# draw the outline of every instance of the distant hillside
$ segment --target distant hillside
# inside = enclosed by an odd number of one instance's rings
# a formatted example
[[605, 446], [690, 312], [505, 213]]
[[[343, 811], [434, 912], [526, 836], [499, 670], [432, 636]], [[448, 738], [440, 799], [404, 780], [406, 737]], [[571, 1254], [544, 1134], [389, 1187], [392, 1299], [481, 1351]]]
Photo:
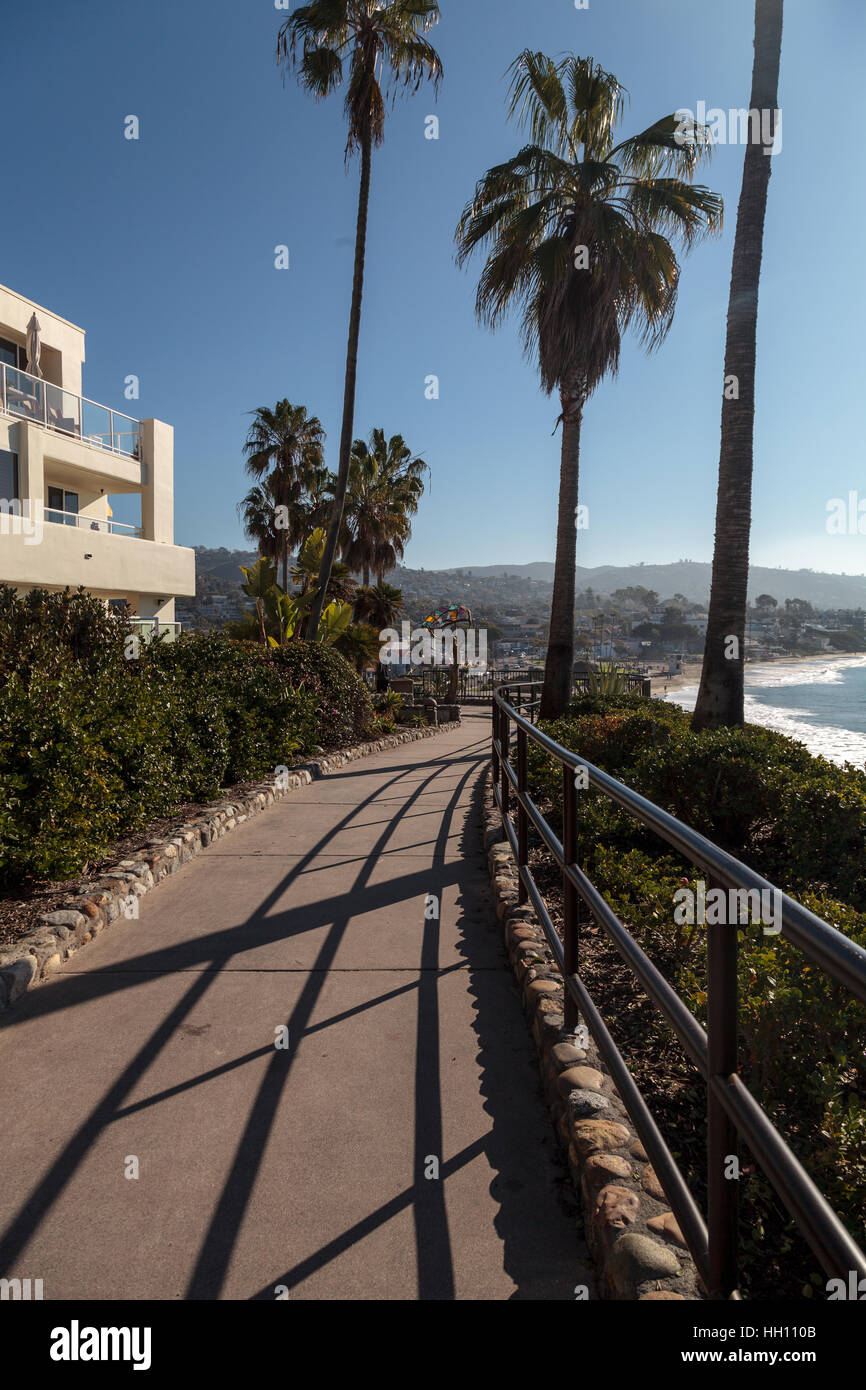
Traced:
[[[604, 566], [592, 568], [577, 567], [577, 590], [592, 587], [599, 595], [607, 596], [617, 589], [639, 585], [657, 592], [662, 600], [678, 592], [693, 602], [705, 604], [709, 599], [711, 572], [710, 563], [684, 561], [665, 565]], [[842, 575], [802, 570], [794, 571], [754, 566], [750, 570], [749, 597], [752, 602], [760, 593], [768, 593], [782, 603], [789, 598], [801, 598], [820, 608], [849, 608], [866, 607], [866, 575]], [[551, 583], [555, 566], [549, 562], [536, 562], [525, 565], [465, 566], [461, 572], [478, 578], [519, 577]], [[455, 576], [459, 570], [453, 569], [442, 573]]]
[[[459, 601], [464, 595], [460, 580], [484, 581], [482, 588], [496, 591], [501, 598], [518, 599], [523, 592], [518, 581], [533, 581], [532, 595], [537, 599], [550, 588], [555, 567], [549, 561], [520, 565], [468, 566], [443, 570], [422, 570], [400, 567], [388, 576], [389, 582], [406, 587], [407, 594], [425, 594], [435, 601]], [[603, 566], [593, 568], [577, 567], [577, 591], [591, 587], [602, 598], [618, 589], [639, 586], [656, 591], [662, 601], [678, 593], [695, 603], [708, 603], [711, 577], [710, 563], [684, 561], [663, 565]], [[842, 575], [802, 570], [794, 571], [754, 566], [750, 572], [749, 597], [752, 602], [761, 592], [771, 594], [781, 605], [788, 598], [802, 598], [818, 608], [866, 608], [866, 575]], [[242, 581], [239, 566], [255, 564], [256, 552], [195, 547], [197, 574], [238, 588]]]
[[213, 549], [195, 546], [195, 563], [197, 575], [208, 574], [212, 579], [221, 580], [239, 586], [243, 578], [240, 572], [240, 565], [251, 566], [256, 563], [257, 551], [228, 550], [224, 548]]

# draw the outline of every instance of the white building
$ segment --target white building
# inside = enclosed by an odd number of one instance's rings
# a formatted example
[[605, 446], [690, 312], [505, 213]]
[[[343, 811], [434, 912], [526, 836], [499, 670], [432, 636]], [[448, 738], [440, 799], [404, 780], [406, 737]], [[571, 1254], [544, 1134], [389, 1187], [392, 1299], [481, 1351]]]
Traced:
[[[82, 366], [85, 359], [84, 330], [0, 285], [0, 581], [24, 592], [34, 588], [57, 590], [81, 586], [115, 606], [125, 602], [134, 616], [173, 624], [175, 597], [195, 595], [194, 550], [173, 544], [173, 428], [155, 419], [140, 420], [82, 397]], [[140, 498], [140, 526], [113, 521], [109, 497], [136, 493]], [[35, 316], [39, 329], [38, 375], [28, 371], [28, 336]]]

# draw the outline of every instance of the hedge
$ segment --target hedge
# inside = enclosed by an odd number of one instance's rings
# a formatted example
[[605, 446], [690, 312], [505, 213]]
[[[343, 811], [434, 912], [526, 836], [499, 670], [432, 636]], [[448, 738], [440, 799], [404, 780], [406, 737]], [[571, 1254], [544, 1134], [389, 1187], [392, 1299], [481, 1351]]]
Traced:
[[[617, 699], [577, 701], [568, 718], [542, 725], [546, 733], [716, 842], [866, 948], [866, 773], [850, 764], [842, 767], [810, 754], [800, 743], [757, 726], [692, 733], [689, 715], [670, 703], [628, 695]], [[866, 1185], [866, 1016], [862, 1005], [780, 937], [764, 935], [760, 923], [739, 927], [740, 1025], [743, 1077], [859, 1241], [866, 1237], [863, 1202]], [[674, 893], [703, 876], [652, 833], [593, 789], [578, 793], [579, 840], [583, 868], [702, 1023], [706, 1025], [706, 927], [674, 924]], [[777, 1198], [757, 1173], [742, 1190], [745, 1211], [753, 1221], [755, 1269], [767, 1267], [766, 1228], [773, 1224], [781, 1260], [792, 1247]], [[529, 778], [534, 797], [551, 802], [550, 819], [557, 824], [561, 793], [559, 769], [531, 744]], [[660, 1057], [677, 1055], [671, 1032], [655, 1014], [646, 1014]], [[822, 1286], [813, 1262], [791, 1267]], [[703, 1179], [699, 1157], [693, 1176], [700, 1187]], [[692, 1142], [680, 1134], [674, 1138], [687, 1149]]]
[[366, 688], [340, 655], [318, 644], [296, 643], [282, 652], [228, 639], [218, 633], [183, 635], [177, 642], [133, 643], [125, 620], [86, 593], [34, 591], [20, 598], [9, 586], [0, 586], [0, 880], [6, 887], [28, 878], [65, 879], [83, 871], [115, 841], [188, 802], [212, 800], [222, 787], [273, 775], [275, 768], [323, 748], [329, 750], [360, 741], [372, 726], [372, 711]]

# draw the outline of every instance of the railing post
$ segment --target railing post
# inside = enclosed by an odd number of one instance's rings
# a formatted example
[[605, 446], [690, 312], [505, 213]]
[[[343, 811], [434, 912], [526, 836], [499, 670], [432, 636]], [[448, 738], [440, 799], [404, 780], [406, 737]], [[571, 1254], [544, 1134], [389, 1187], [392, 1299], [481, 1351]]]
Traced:
[[496, 747], [499, 736], [499, 708], [494, 694], [492, 709], [492, 775], [494, 786], [499, 773], [498, 756]]
[[[563, 894], [563, 917], [564, 973], [569, 976], [578, 972], [578, 918], [579, 900], [577, 891], [564, 871], [562, 880]], [[576, 789], [573, 770], [563, 763], [562, 777], [563, 862], [567, 865], [576, 863], [578, 854]], [[564, 1024], [566, 1032], [573, 1033], [578, 1025], [578, 1011], [575, 1003], [566, 985], [564, 1004]]]
[[522, 726], [518, 726], [517, 737], [518, 825], [517, 831], [518, 849], [518, 900], [520, 904], [527, 903], [529, 895], [520, 870], [528, 864], [528, 816], [522, 799], [527, 793], [527, 735]]
[[500, 760], [500, 792], [503, 820], [507, 820], [510, 814], [509, 801], [510, 786], [506, 768], [509, 760], [510, 724], [509, 717], [505, 708], [501, 705], [499, 730], [501, 755]]
[[736, 1289], [738, 1278], [738, 1240], [739, 1174], [737, 1163], [737, 1131], [712, 1089], [713, 1078], [726, 1078], [738, 1070], [738, 933], [736, 923], [707, 924], [707, 974], [708, 1098], [708, 1139], [707, 1144], [709, 1296], [714, 1299], [729, 1299]]

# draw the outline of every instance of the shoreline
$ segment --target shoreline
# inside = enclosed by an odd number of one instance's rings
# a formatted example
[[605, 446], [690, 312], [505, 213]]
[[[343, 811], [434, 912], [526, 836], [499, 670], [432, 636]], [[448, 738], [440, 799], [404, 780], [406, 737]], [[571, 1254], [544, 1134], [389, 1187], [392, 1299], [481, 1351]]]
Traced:
[[[685, 688], [700, 685], [703, 662], [701, 658], [685, 663], [683, 671], [675, 676], [652, 676], [651, 681], [651, 696], [664, 698], [665, 694], [672, 694]], [[821, 654], [781, 656], [759, 661], [751, 661], [746, 664], [747, 681], [749, 669], [754, 667], [783, 666], [806, 664], [812, 664], [823, 661], [834, 661], [862, 658], [864, 653], [847, 652], [843, 653], [822, 652]]]

